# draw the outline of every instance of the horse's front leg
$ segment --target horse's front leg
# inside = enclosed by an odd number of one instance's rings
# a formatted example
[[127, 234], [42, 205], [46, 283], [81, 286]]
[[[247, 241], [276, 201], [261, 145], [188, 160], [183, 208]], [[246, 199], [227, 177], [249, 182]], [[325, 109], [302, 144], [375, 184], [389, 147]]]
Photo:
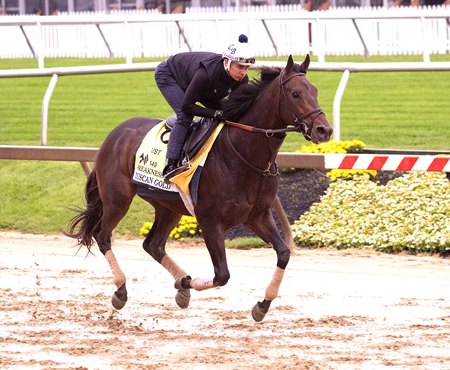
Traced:
[[254, 231], [254, 232], [266, 242], [271, 244], [276, 252], [277, 256], [277, 266], [270, 282], [266, 289], [264, 299], [256, 303], [252, 310], [252, 316], [255, 321], [259, 322], [263, 320], [269, 309], [272, 301], [278, 296], [279, 288], [283, 279], [284, 273], [290, 257], [290, 250], [288, 246], [281, 236], [270, 210], [267, 211], [260, 214], [249, 223], [245, 225]]

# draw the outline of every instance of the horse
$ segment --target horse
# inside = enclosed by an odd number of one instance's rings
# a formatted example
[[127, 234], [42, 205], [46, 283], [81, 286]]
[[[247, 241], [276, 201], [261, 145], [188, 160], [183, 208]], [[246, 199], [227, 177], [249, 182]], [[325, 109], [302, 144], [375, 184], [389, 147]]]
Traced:
[[[289, 56], [285, 68], [262, 68], [260, 79], [256, 78], [232, 92], [224, 102], [224, 112], [227, 119], [213, 146], [202, 169], [195, 214], [214, 268], [214, 276], [210, 278], [192, 278], [168, 255], [165, 248], [170, 232], [178, 223], [182, 216], [189, 214], [185, 204], [179, 199], [168, 200], [139, 195], [154, 207], [155, 213], [153, 226], [143, 242], [143, 249], [172, 275], [176, 291], [175, 300], [179, 307], [186, 308], [190, 305], [190, 289], [203, 290], [226, 285], [230, 277], [226, 256], [225, 241], [225, 232], [236, 225], [243, 225], [252, 231], [275, 250], [277, 258], [276, 267], [263, 299], [252, 306], [251, 315], [256, 322], [262, 321], [269, 310], [271, 302], [276, 298], [291, 254], [291, 250], [279, 231], [271, 209], [278, 200], [277, 194], [279, 173], [275, 159], [288, 130], [303, 133], [305, 138], [315, 143], [328, 141], [332, 133], [332, 128], [317, 100], [317, 89], [305, 78], [311, 59], [308, 54], [300, 66]], [[119, 265], [111, 248], [112, 232], [126, 214], [137, 191], [136, 184], [131, 181], [137, 150], [142, 140], [149, 130], [162, 120], [155, 118], [134, 117], [129, 119], [117, 126], [109, 133], [99, 149], [93, 170], [88, 178], [85, 189], [85, 199], [86, 207], [69, 221], [66, 235], [77, 240], [79, 246], [86, 246], [90, 250], [95, 240], [101, 252], [109, 263], [116, 288], [111, 300], [113, 307], [119, 311], [125, 305], [127, 298], [126, 278]]]

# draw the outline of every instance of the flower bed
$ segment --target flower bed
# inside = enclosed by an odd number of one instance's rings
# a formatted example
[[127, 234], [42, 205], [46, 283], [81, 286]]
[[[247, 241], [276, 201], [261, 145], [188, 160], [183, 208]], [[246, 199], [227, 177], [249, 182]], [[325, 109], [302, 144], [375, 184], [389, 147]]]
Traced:
[[295, 243], [300, 246], [319, 247], [354, 248], [371, 248], [386, 252], [395, 252], [406, 251], [413, 254], [420, 253], [444, 253], [450, 251], [450, 184], [444, 173], [418, 173], [411, 172], [390, 181], [385, 185], [380, 186], [370, 180], [368, 175], [355, 175], [351, 181], [339, 179], [331, 184], [320, 202], [316, 203], [294, 223], [293, 230]]

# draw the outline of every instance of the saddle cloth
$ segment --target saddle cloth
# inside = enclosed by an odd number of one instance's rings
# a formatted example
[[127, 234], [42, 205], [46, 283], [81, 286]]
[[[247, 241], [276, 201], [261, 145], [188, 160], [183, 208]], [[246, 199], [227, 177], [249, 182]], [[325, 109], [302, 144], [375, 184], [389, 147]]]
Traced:
[[187, 163], [187, 170], [173, 177], [169, 185], [164, 182], [162, 173], [164, 169], [167, 149], [167, 139], [171, 132], [167, 130], [166, 121], [162, 121], [151, 129], [146, 135], [142, 141], [136, 153], [135, 160], [135, 165], [132, 180], [137, 186], [137, 194], [144, 197], [152, 197], [160, 199], [182, 199], [190, 213], [195, 216], [193, 208], [197, 202], [197, 192], [201, 170], [213, 145], [215, 140], [223, 127], [223, 123], [219, 124], [201, 147], [196, 153], [193, 158], [186, 157], [183, 162]]

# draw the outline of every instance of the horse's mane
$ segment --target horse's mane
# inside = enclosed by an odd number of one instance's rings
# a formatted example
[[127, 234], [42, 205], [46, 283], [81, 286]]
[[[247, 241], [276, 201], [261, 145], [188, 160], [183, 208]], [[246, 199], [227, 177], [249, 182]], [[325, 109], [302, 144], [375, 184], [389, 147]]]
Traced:
[[[223, 102], [223, 108], [225, 117], [230, 120], [238, 121], [241, 116], [245, 113], [273, 80], [280, 75], [282, 68], [263, 68], [260, 73], [260, 78], [251, 80], [248, 84], [244, 84], [240, 86], [230, 94], [229, 98]], [[294, 63], [292, 70], [297, 73], [299, 72], [306, 73], [299, 65]]]
[[282, 69], [276, 68], [266, 68], [261, 70], [260, 77], [259, 79], [252, 79], [248, 84], [244, 84], [240, 86], [230, 94], [229, 98], [223, 102], [224, 114], [228, 119], [237, 121], [250, 107], [265, 89], [280, 73]]

